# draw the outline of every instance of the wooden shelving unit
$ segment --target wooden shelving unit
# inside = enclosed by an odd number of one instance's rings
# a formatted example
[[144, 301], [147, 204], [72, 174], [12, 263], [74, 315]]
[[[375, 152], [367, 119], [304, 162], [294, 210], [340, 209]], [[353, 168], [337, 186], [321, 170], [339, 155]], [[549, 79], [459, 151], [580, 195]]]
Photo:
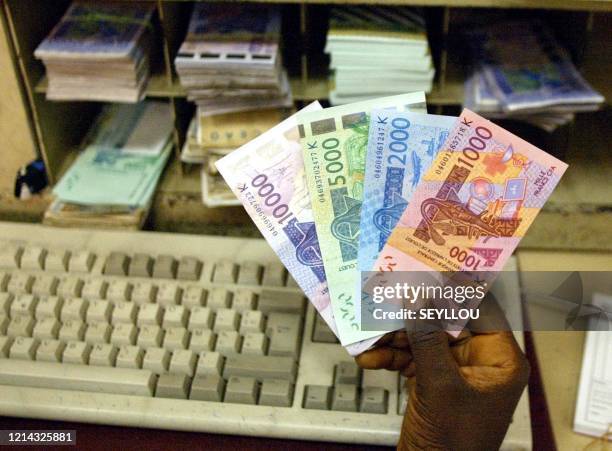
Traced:
[[[432, 112], [458, 111], [463, 100], [465, 72], [458, 50], [462, 46], [459, 34], [463, 20], [471, 15], [479, 18], [496, 17], [502, 13], [523, 16], [537, 15], [550, 22], [572, 51], [586, 79], [607, 98], [607, 112], [579, 116], [576, 124], [552, 142], [569, 142], [570, 167], [580, 168], [564, 179], [528, 236], [538, 238], [523, 240], [526, 246], [549, 245], [568, 247], [595, 248], [592, 235], [606, 229], [597, 219], [612, 217], [612, 197], [607, 182], [612, 177], [612, 164], [591, 164], [593, 156], [586, 149], [596, 149], [598, 158], [611, 159], [606, 148], [612, 136], [593, 140], [587, 135], [604, 131], [612, 118], [609, 107], [612, 97], [612, 83], [608, 80], [612, 66], [612, 51], [610, 47], [612, 0], [300, 0], [258, 0], [262, 3], [283, 3], [283, 18], [289, 17], [291, 41], [284, 51], [301, 52], [285, 60], [290, 66], [292, 92], [295, 100], [300, 103], [327, 99], [331, 87], [321, 48], [295, 45], [296, 41], [311, 42], [314, 33], [320, 33], [329, 6], [335, 4], [382, 4], [425, 7], [431, 46], [437, 72], [434, 87], [426, 99]], [[70, 0], [43, 3], [38, 0], [2, 0], [1, 12], [9, 30], [16, 63], [31, 111], [32, 128], [52, 182], [56, 181], [69, 166], [80, 147], [80, 143], [101, 104], [91, 102], [52, 102], [46, 100], [47, 81], [42, 64], [34, 58], [33, 51], [61, 17]], [[223, 224], [226, 231], [234, 228], [242, 233], [257, 234], [242, 209], [208, 209], [201, 204], [199, 169], [180, 164], [176, 158], [169, 165], [160, 184], [152, 213], [155, 228], [188, 232], [215, 231]], [[175, 141], [178, 153], [189, 118], [193, 110], [171, 64], [185, 34], [192, 2], [181, 0], [149, 0], [157, 8], [154, 29], [159, 39], [158, 58], [146, 90], [147, 97], [168, 99], [176, 116]], [[564, 217], [591, 229], [563, 242], [553, 232]], [[600, 124], [600, 129], [592, 129], [595, 123]], [[302, 46], [311, 53], [301, 53]]]

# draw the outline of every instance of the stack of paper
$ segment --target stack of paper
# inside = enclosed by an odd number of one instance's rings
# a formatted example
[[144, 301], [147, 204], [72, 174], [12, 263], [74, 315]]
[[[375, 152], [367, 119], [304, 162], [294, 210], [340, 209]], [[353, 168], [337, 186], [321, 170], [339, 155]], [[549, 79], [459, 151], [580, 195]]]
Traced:
[[181, 84], [187, 91], [189, 99], [197, 103], [200, 108], [200, 114], [214, 114], [274, 107], [288, 107], [292, 105], [291, 93], [286, 73], [283, 69], [279, 49], [280, 27], [280, 10], [274, 6], [241, 4], [195, 3], [186, 39], [180, 47], [175, 63]]
[[149, 76], [150, 21], [154, 8], [151, 4], [77, 3], [71, 5], [60, 21], [38, 47], [35, 52], [35, 56], [43, 61], [46, 68], [48, 81], [47, 98], [53, 100], [80, 100], [130, 102], [137, 102], [142, 98]]
[[541, 22], [518, 21], [473, 29], [467, 33], [474, 69], [466, 81], [465, 92], [465, 106], [492, 118], [511, 118], [525, 121], [549, 131], [572, 120], [575, 112], [597, 110], [605, 98], [590, 87], [575, 67], [566, 51], [557, 43], [549, 29]]
[[429, 49], [424, 20], [418, 11], [396, 7], [368, 6], [351, 6], [349, 7], [334, 7], [331, 13], [330, 24], [325, 51], [330, 54], [330, 68], [334, 71], [333, 76], [335, 87], [330, 94], [330, 103], [341, 104], [363, 100], [383, 95], [389, 95], [412, 91], [430, 91], [435, 73]]
[[112, 104], [107, 106], [100, 115], [86, 139], [86, 147], [53, 190], [56, 200], [47, 213], [56, 225], [60, 219], [73, 226], [76, 217], [80, 224], [112, 222], [110, 218], [121, 219], [121, 224], [127, 222], [120, 218], [131, 217], [143, 221], [150, 205], [159, 179], [172, 148], [171, 135], [173, 128], [170, 106], [165, 102], [145, 101], [135, 105]]

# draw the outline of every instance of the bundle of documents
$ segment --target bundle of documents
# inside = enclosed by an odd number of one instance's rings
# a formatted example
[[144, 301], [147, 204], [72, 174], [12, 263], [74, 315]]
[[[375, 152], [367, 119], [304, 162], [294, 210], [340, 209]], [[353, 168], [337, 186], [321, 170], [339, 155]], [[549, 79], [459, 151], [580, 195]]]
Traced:
[[465, 84], [465, 106], [492, 118], [510, 118], [526, 121], [550, 132], [572, 120], [575, 112], [596, 110], [604, 101], [604, 97], [590, 87], [575, 67], [566, 51], [557, 43], [549, 29], [540, 22], [519, 21], [472, 29], [467, 35], [474, 67]]
[[75, 100], [94, 101], [137, 102], [142, 98], [149, 76], [150, 19], [154, 10], [154, 5], [143, 3], [83, 3], [75, 2], [68, 9], [60, 21], [38, 47], [34, 53], [37, 58], [42, 60], [46, 68], [48, 81], [47, 98], [51, 100]]
[[156, 187], [172, 148], [171, 136], [173, 124], [169, 105], [165, 102], [145, 101], [135, 105], [110, 104], [104, 108], [86, 139], [86, 146], [53, 190], [56, 200], [47, 213], [47, 222], [68, 225], [104, 225], [124, 228], [141, 225], [151, 204]]
[[280, 27], [280, 10], [274, 6], [261, 5], [210, 3], [195, 3], [186, 38], [182, 44], [174, 63], [182, 86], [187, 90], [188, 98], [199, 106], [201, 115], [223, 113], [275, 107], [288, 107], [293, 104], [287, 74], [283, 69], [279, 49]]
[[330, 103], [335, 104], [343, 104], [380, 96], [396, 94], [412, 91], [430, 91], [435, 73], [429, 49], [424, 20], [419, 11], [396, 7], [378, 6], [351, 6], [349, 7], [338, 6], [332, 8], [325, 52], [330, 54], [330, 67], [333, 71], [334, 88], [330, 93]]
[[[502, 268], [566, 170], [567, 165], [467, 109], [458, 118], [425, 114], [425, 93], [416, 93], [380, 98], [323, 109], [315, 102], [218, 161], [216, 166], [257, 226], [307, 296], [350, 354], [355, 355], [369, 348], [384, 332], [405, 328], [404, 320], [384, 322], [382, 328], [364, 327], [364, 314], [383, 304], [373, 303], [367, 291], [362, 291], [363, 275], [372, 270], [378, 275], [409, 275], [424, 271], [464, 275], [471, 284], [488, 287]], [[475, 270], [483, 279], [473, 279]]]

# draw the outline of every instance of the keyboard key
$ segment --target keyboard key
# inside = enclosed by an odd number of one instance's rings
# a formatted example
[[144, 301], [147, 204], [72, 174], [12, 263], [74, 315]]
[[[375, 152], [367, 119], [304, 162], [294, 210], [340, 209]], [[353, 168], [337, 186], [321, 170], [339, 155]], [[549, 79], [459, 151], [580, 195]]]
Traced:
[[137, 340], [137, 344], [141, 347], [145, 348], [156, 347], [161, 347], [163, 340], [164, 332], [159, 326], [155, 325], [147, 325], [139, 327], [140, 329]]
[[264, 334], [260, 332], [254, 333], [247, 333], [243, 339], [241, 353], [251, 355], [265, 355], [267, 351], [268, 343], [268, 338]]
[[312, 341], [318, 343], [339, 343], [338, 339], [323, 319], [319, 314], [315, 314], [315, 319], [312, 338]]
[[81, 321], [76, 320], [72, 320], [63, 323], [60, 330], [58, 338], [63, 341], [82, 341], [85, 335], [86, 325]]
[[125, 253], [119, 252], [111, 252], [107, 258], [105, 264], [103, 272], [105, 275], [124, 276], [128, 274], [128, 268], [130, 261], [129, 257]]
[[216, 310], [222, 308], [229, 308], [231, 301], [232, 297], [232, 293], [226, 289], [222, 288], [213, 288], [209, 293], [207, 303], [207, 307]]
[[66, 344], [58, 340], [52, 339], [46, 339], [42, 340], [36, 352], [36, 361], [61, 362], [64, 351]]
[[199, 374], [192, 380], [191, 390], [189, 399], [203, 401], [221, 402], [223, 399], [225, 388], [225, 380], [217, 374]]
[[258, 384], [254, 377], [245, 377], [231, 376], [227, 383], [224, 401], [229, 403], [252, 404], [257, 404]]
[[138, 313], [138, 306], [133, 303], [129, 302], [119, 302], [115, 304], [112, 314], [111, 320], [112, 324], [127, 323], [131, 324], [135, 323]]
[[189, 349], [197, 353], [204, 351], [213, 350], [216, 338], [216, 334], [210, 330], [206, 329], [196, 329], [191, 331], [191, 338], [189, 346]]
[[173, 352], [170, 364], [169, 372], [175, 374], [184, 374], [190, 377], [193, 377], [197, 361], [197, 355], [190, 350], [177, 350]]
[[79, 272], [86, 273], [90, 272], [93, 267], [96, 257], [93, 253], [85, 250], [81, 250], [79, 251], [73, 252], [70, 258], [68, 267], [70, 272]]
[[264, 330], [264, 318], [262, 312], [258, 311], [247, 311], [243, 313], [240, 324], [240, 333], [243, 334], [261, 332]]
[[86, 316], [86, 312], [88, 308], [88, 302], [81, 298], [69, 298], [64, 300], [63, 306], [61, 312], [60, 318], [62, 322], [70, 320], [79, 320], [84, 321]]
[[284, 266], [280, 263], [275, 262], [267, 264], [264, 270], [262, 282], [262, 286], [273, 287], [281, 287], [285, 285], [285, 280], [287, 272]]
[[21, 317], [12, 318], [9, 323], [6, 332], [7, 336], [15, 338], [20, 337], [31, 337], [33, 329], [35, 322], [33, 318], [25, 316], [19, 316]]
[[10, 311], [10, 306], [15, 296], [11, 293], [5, 292], [4, 293], [0, 293], [0, 313], [4, 313], [4, 314], [8, 315]]
[[59, 278], [57, 290], [57, 295], [63, 298], [76, 297], [80, 297], [82, 293], [83, 282], [78, 276], [72, 275], [64, 275]]
[[37, 298], [30, 294], [22, 294], [15, 297], [12, 302], [10, 306], [10, 315], [13, 319], [18, 316], [34, 316], [36, 304], [37, 304]]
[[180, 287], [177, 283], [171, 282], [163, 282], [159, 284], [157, 296], [157, 303], [162, 306], [166, 307], [171, 305], [175, 305], [180, 303], [182, 292]]
[[89, 324], [86, 330], [84, 340], [88, 343], [93, 345], [98, 344], [104, 344], [108, 343], [112, 332], [112, 327], [108, 324], [104, 322], [98, 322]]
[[105, 299], [108, 287], [108, 283], [104, 280], [99, 278], [92, 278], [85, 280], [84, 285], [82, 291], [82, 297], [88, 300], [101, 299]]
[[393, 371], [389, 371], [369, 370], [361, 370], [361, 388], [370, 387], [379, 387], [384, 388], [392, 386], [397, 386], [397, 373]]
[[169, 367], [171, 357], [171, 353], [167, 349], [161, 348], [148, 348], [145, 352], [143, 363], [143, 369], [147, 369], [159, 374], [165, 373]]
[[268, 379], [262, 382], [259, 399], [259, 404], [263, 405], [283, 407], [290, 407], [293, 400], [293, 384], [286, 380]]
[[159, 378], [157, 385], [157, 389], [155, 393], [155, 397], [181, 399], [187, 399], [190, 389], [191, 382], [189, 377], [183, 374], [162, 374]]
[[39, 270], [44, 269], [44, 265], [47, 252], [43, 247], [34, 245], [26, 247], [21, 257], [21, 263], [20, 268], [28, 270]]
[[238, 313], [230, 309], [223, 308], [216, 311], [214, 326], [214, 331], [218, 332], [225, 331], [237, 331], [240, 320], [240, 317]]
[[7, 289], [10, 293], [11, 292], [16, 295], [21, 294], [27, 294], [31, 293], [32, 288], [34, 281], [34, 277], [28, 274], [24, 273], [17, 273], [13, 274], [8, 284]]
[[70, 258], [71, 254], [67, 251], [54, 249], [56, 250], [50, 250], [48, 251], [45, 263], [45, 270], [50, 271], [54, 271], [63, 272], [67, 271]]
[[182, 301], [182, 305], [186, 308], [191, 309], [205, 305], [207, 291], [200, 287], [191, 285], [193, 286], [187, 286], [183, 293]]
[[358, 410], [358, 393], [356, 385], [348, 384], [339, 384], [335, 385], [332, 397], [332, 404], [331, 409], [333, 410], [355, 412]]
[[128, 275], [134, 277], [151, 277], [153, 270], [153, 259], [149, 255], [141, 253], [136, 253], [133, 257], [129, 266], [129, 270]]
[[70, 390], [139, 396], [153, 396], [155, 384], [155, 376], [151, 371], [120, 368], [107, 369], [98, 367], [79, 365], [68, 365], [52, 362], [11, 360], [2, 359], [0, 363], [0, 385], [7, 385], [26, 386], [59, 390]]
[[360, 369], [355, 362], [341, 362], [335, 366], [335, 373], [334, 384], [348, 384], [359, 385], [361, 373]]
[[288, 380], [295, 383], [295, 379], [297, 370], [295, 362], [292, 358], [286, 357], [258, 356], [239, 354], [241, 355], [227, 355], [223, 372], [223, 376], [227, 378], [231, 376], [251, 376], [258, 380], [271, 379], [279, 379]]
[[194, 281], [199, 280], [202, 270], [203, 265], [201, 261], [195, 257], [184, 256], [180, 259], [178, 267], [177, 278], [181, 280], [190, 280]]
[[92, 349], [89, 358], [89, 365], [102, 366], [107, 366], [114, 367], [115, 365], [118, 352], [118, 348], [116, 346], [108, 344], [95, 344]]
[[241, 342], [241, 338], [237, 331], [223, 331], [218, 334], [216, 343], [215, 350], [216, 351], [224, 355], [228, 355], [238, 353], [240, 348]]
[[40, 344], [39, 340], [35, 338], [25, 337], [19, 337], [14, 340], [9, 353], [9, 358], [13, 359], [26, 360], [33, 360], [36, 354], [36, 350]]
[[0, 336], [0, 359], [7, 358], [8, 358], [10, 349], [12, 344], [14, 340], [12, 337], [2, 336]]
[[214, 266], [213, 282], [221, 283], [225, 283], [232, 284], [236, 282], [236, 278], [238, 269], [237, 265], [231, 260], [221, 260]]
[[50, 296], [48, 297], [44, 297], [39, 300], [36, 306], [35, 315], [36, 319], [39, 320], [47, 317], [60, 318], [61, 310], [63, 304], [63, 300], [56, 296]]
[[163, 347], [171, 351], [179, 350], [183, 349], [187, 349], [189, 341], [189, 332], [185, 328], [181, 327], [173, 327], [166, 329], [164, 339]]
[[117, 357], [116, 362], [116, 366], [119, 368], [131, 368], [138, 369], [142, 367], [144, 354], [144, 350], [137, 346], [124, 345], [120, 347]]
[[249, 261], [241, 264], [239, 270], [237, 283], [240, 285], [259, 285], [260, 283], [262, 269], [261, 265], [256, 262]]
[[360, 412], [385, 414], [387, 413], [388, 397], [388, 391], [379, 387], [364, 387], [361, 396], [360, 409], [359, 407]]
[[177, 266], [177, 262], [172, 256], [166, 255], [161, 255], [156, 258], [153, 271], [153, 277], [155, 278], [170, 279], [174, 279], [176, 276]]
[[327, 386], [317, 385], [306, 385], [304, 393], [304, 402], [303, 407], [306, 409], [329, 410], [331, 402], [331, 387]]
[[86, 323], [101, 322], [105, 322], [110, 323], [114, 306], [115, 305], [106, 300], [98, 299], [89, 302], [89, 306], [86, 313]]
[[131, 297], [132, 302], [138, 305], [141, 305], [155, 302], [156, 297], [157, 293], [157, 287], [150, 282], [136, 282], [133, 286]]
[[235, 291], [232, 304], [232, 309], [240, 313], [247, 311], [254, 310], [256, 305], [256, 297], [255, 293], [250, 290], [244, 289], [239, 289]]
[[212, 351], [200, 352], [196, 370], [196, 374], [201, 375], [206, 375], [210, 374], [215, 375], [221, 375], [223, 370], [224, 358], [220, 353]]
[[55, 318], [51, 317], [47, 317], [36, 322], [33, 331], [33, 337], [40, 339], [38, 340], [52, 339], [56, 339], [58, 335], [61, 325], [59, 321]]
[[290, 356], [296, 359], [299, 351], [301, 320], [300, 316], [280, 313], [273, 313], [268, 316], [266, 334], [270, 339], [269, 354], [277, 356]]
[[213, 315], [209, 307], [193, 307], [189, 319], [189, 324], [188, 329], [191, 331], [198, 329], [211, 329], [213, 322]]
[[125, 302], [130, 301], [133, 287], [131, 283], [126, 280], [114, 280], [109, 283], [109, 286], [107, 290], [106, 299], [116, 304]]
[[58, 284], [58, 280], [55, 276], [51, 275], [44, 274], [37, 276], [32, 287], [32, 294], [39, 296], [52, 296], [56, 294]]
[[82, 364], [87, 364], [89, 361], [89, 357], [92, 349], [92, 345], [81, 341], [68, 341], [65, 349], [63, 355], [63, 363]]
[[137, 328], [132, 324], [123, 323], [119, 323], [114, 326], [109, 342], [117, 346], [122, 346], [133, 345], [136, 343], [136, 339], [138, 332]]
[[183, 327], [187, 326], [189, 315], [189, 311], [180, 305], [171, 305], [165, 309], [162, 326], [163, 328], [176, 327]]
[[19, 246], [8, 244], [0, 248], [0, 269], [15, 269], [19, 268], [23, 252], [23, 248]]
[[162, 319], [164, 312], [160, 306], [156, 304], [144, 304], [140, 306], [138, 313], [137, 322], [138, 326], [151, 325], [161, 325]]
[[258, 310], [259, 310], [266, 314], [273, 312], [292, 313], [300, 315], [303, 313], [304, 301], [304, 295], [300, 292], [286, 292], [268, 289], [262, 289], [258, 302]]

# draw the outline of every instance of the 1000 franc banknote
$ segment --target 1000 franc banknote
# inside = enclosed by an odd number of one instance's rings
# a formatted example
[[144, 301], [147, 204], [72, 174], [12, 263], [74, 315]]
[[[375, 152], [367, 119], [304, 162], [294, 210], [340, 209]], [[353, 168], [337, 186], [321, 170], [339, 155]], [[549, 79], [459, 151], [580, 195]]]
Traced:
[[365, 161], [371, 155], [366, 155], [369, 135], [370, 114], [373, 109], [408, 110], [425, 112], [425, 96], [423, 91], [350, 104], [303, 114], [299, 120], [299, 127], [308, 187], [312, 203], [312, 211], [320, 244], [322, 260], [327, 277], [334, 316], [340, 340], [345, 345], [373, 337], [380, 334], [361, 331], [357, 311], [360, 304], [359, 279], [357, 260], [361, 203], [363, 199]]
[[[337, 334], [329, 297], [328, 286], [314, 223], [310, 198], [304, 172], [304, 167], [297, 126], [297, 117], [305, 112], [320, 110], [319, 102], [314, 102], [302, 110], [218, 161], [217, 168], [264, 236], [298, 284], [332, 330]], [[347, 347], [349, 354], [356, 355], [370, 347], [374, 340]]]

